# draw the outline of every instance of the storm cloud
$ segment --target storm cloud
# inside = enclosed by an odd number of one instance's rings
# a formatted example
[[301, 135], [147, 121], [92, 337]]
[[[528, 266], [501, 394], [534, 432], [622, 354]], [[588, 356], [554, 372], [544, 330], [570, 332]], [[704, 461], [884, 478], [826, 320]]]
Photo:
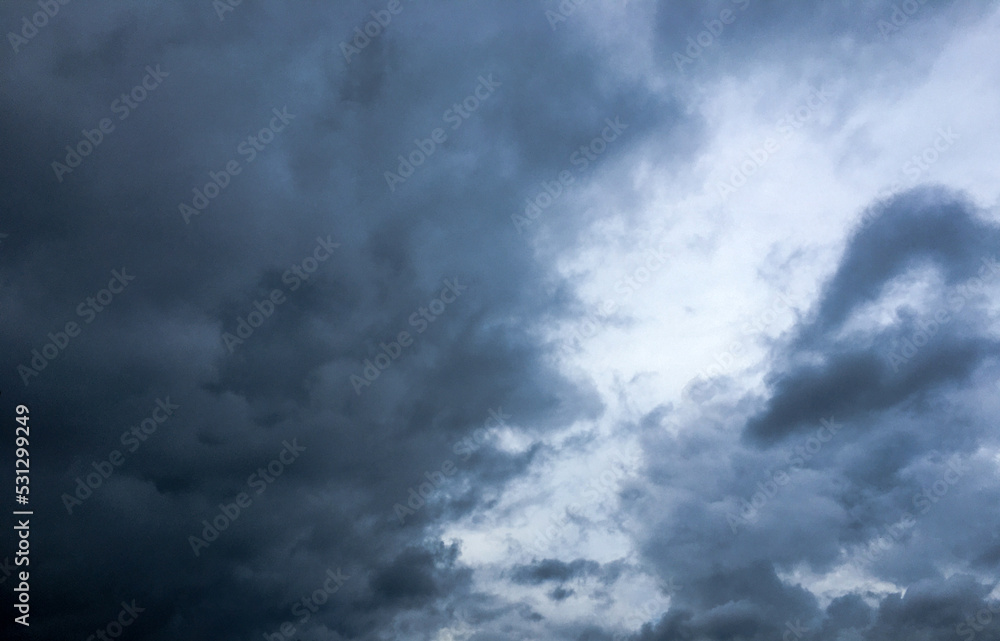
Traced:
[[[30, 627], [9, 607], [2, 627], [9, 638], [255, 639], [809, 639], [997, 639], [997, 403], [1000, 230], [996, 208], [997, 79], [995, 6], [916, 2], [811, 3], [522, 0], [500, 3], [382, 1], [295, 5], [222, 1], [197, 3], [14, 2], [0, 9], [5, 32], [0, 240], [1, 405], [9, 425], [25, 413], [31, 428], [29, 501], [30, 517], [30, 566], [14, 565], [18, 531], [3, 529], [0, 580], [11, 604], [21, 569], [30, 570]], [[718, 374], [697, 401], [686, 390], [710, 368]], [[0, 454], [8, 470], [18, 456], [12, 441]]]

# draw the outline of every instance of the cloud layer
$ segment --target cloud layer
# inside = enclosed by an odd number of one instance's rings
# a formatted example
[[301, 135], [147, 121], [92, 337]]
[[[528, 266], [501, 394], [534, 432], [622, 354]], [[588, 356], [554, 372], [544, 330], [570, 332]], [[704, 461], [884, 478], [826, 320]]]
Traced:
[[[133, 639], [621, 639], [996, 639], [997, 516], [997, 300], [1000, 248], [995, 186], [995, 45], [975, 58], [962, 43], [995, 43], [996, 8], [926, 3], [628, 2], [352, 2], [320, 7], [224, 1], [196, 4], [9, 4], [0, 13], [9, 33], [4, 68], [0, 259], [4, 412], [27, 405], [31, 423], [31, 636], [63, 639], [122, 629]], [[779, 320], [736, 322], [736, 308], [757, 319], [778, 293], [794, 302]], [[978, 88], [957, 107], [940, 98], [946, 80]], [[14, 639], [27, 631], [8, 617], [2, 627]], [[2, 549], [16, 550], [16, 534], [6, 528]]]

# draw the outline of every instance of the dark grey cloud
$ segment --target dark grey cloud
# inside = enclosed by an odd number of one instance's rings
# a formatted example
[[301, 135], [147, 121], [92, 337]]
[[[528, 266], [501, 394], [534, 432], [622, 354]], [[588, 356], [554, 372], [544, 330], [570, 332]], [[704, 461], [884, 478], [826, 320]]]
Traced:
[[565, 582], [575, 578], [581, 578], [593, 575], [599, 572], [601, 566], [597, 562], [585, 559], [577, 559], [568, 563], [554, 559], [544, 559], [528, 565], [515, 566], [512, 570], [511, 578], [515, 583], [528, 584], [537, 584], [545, 582]]
[[[788, 352], [788, 368], [770, 373], [771, 395], [764, 410], [747, 424], [748, 435], [763, 439], [775, 439], [830, 415], [850, 420], [870, 412], [885, 410], [915, 396], [967, 380], [977, 367], [997, 354], [998, 343], [985, 334], [981, 309], [983, 288], [1000, 276], [1000, 228], [986, 221], [964, 197], [937, 188], [919, 188], [873, 205], [849, 240], [844, 257], [822, 292], [811, 319], [800, 329]], [[893, 310], [899, 322], [860, 341], [857, 336], [838, 336], [837, 331], [851, 315], [877, 299], [892, 283], [925, 266], [940, 276], [942, 291], [929, 306], [918, 309], [909, 306]], [[806, 355], [821, 354], [820, 363], [810, 362]]]
[[[495, 585], [484, 585], [446, 534], [450, 525], [495, 506], [513, 483], [562, 455], [539, 438], [606, 413], [595, 383], [559, 370], [545, 331], [586, 309], [557, 259], [593, 231], [603, 212], [574, 190], [563, 195], [521, 234], [510, 218], [567, 170], [582, 184], [606, 171], [623, 189], [607, 198], [637, 204], [623, 166], [648, 154], [678, 172], [693, 164], [710, 134], [690, 82], [807, 52], [836, 59], [826, 76], [868, 64], [831, 44], [848, 35], [868, 44], [881, 38], [872, 22], [892, 11], [890, 2], [815, 7], [753, 1], [682, 76], [671, 59], [726, 3], [656, 4], [653, 78], [624, 73], [594, 39], [588, 19], [552, 31], [544, 15], [551, 2], [403, 3], [401, 11], [348, 62], [341, 50], [387, 1], [307, 6], [244, 2], [219, 15], [218, 3], [97, 6], [70, 1], [23, 46], [2, 53], [7, 90], [0, 99], [1, 164], [0, 347], [7, 358], [0, 380], [5, 417], [18, 402], [32, 408], [33, 637], [86, 638], [134, 601], [142, 610], [126, 632], [133, 639], [248, 639], [294, 627], [290, 639], [432, 638], [456, 624], [477, 640], [535, 636], [609, 640], [613, 632], [588, 622], [558, 623], [543, 608], [572, 606], [590, 580], [610, 608], [610, 591], [640, 569], [679, 586], [668, 612], [638, 633], [644, 638], [774, 639], [801, 622], [809, 639], [939, 637], [989, 605], [986, 579], [998, 569], [997, 518], [976, 508], [997, 500], [988, 462], [973, 456], [995, 440], [981, 409], [983, 379], [994, 371], [997, 344], [987, 328], [989, 308], [974, 291], [927, 345], [900, 364], [889, 359], [935, 310], [917, 304], [895, 310], [897, 323], [853, 338], [840, 334], [853, 314], [926, 263], [938, 271], [945, 307], [1000, 239], [965, 197], [936, 189], [914, 190], [875, 206], [872, 221], [853, 235], [812, 316], [773, 348], [766, 397], [707, 401], [700, 429], [668, 437], [659, 427], [676, 417], [668, 405], [640, 420], [649, 467], [616, 498], [643, 517], [633, 531], [644, 560], [602, 563], [574, 554], [503, 566]], [[787, 577], [798, 568], [830, 571], [847, 551], [861, 556], [879, 536], [892, 544], [865, 567], [906, 594], [842, 594], [824, 608], [811, 592]], [[784, 457], [829, 413], [845, 425], [734, 537], [726, 521], [769, 470], [790, 465]], [[969, 468], [925, 514], [914, 500], [959, 460]], [[601, 136], [610, 119], [628, 126], [583, 172], [573, 152]], [[441, 130], [446, 135], [404, 181], [390, 185], [385, 177]], [[949, 4], [922, 7], [913, 24], [931, 25], [973, 17]], [[0, 23], [17, 32], [39, 3], [10, 3], [0, 9]], [[507, 598], [508, 581], [539, 590], [539, 600]], [[890, 528], [907, 512], [918, 520], [897, 539]], [[645, 14], [626, 14], [622, 28], [640, 30]], [[164, 399], [177, 406], [165, 421], [152, 418]], [[508, 429], [528, 445], [516, 449], [498, 435]], [[958, 559], [959, 574], [943, 572], [941, 559]], [[14, 548], [12, 529], [4, 530], [2, 550]], [[23, 632], [6, 618], [5, 636]]]
[[[953, 526], [981, 519], [983, 498], [997, 492], [991, 454], [997, 443], [985, 400], [995, 397], [998, 345], [990, 330], [990, 292], [994, 290], [998, 229], [962, 195], [937, 188], [918, 188], [873, 204], [847, 241], [838, 266], [821, 291], [814, 308], [771, 347], [766, 398], [746, 397], [736, 402], [720, 397], [703, 402], [702, 421], [713, 420], [711, 430], [667, 437], [648, 430], [649, 485], [637, 484], [631, 509], [645, 515], [661, 488], [674, 488], [666, 508], [656, 512], [645, 539], [646, 556], [662, 577], [675, 579], [680, 587], [665, 615], [636, 638], [802, 639], [887, 639], [902, 633], [919, 638], [946, 639], [961, 633], [968, 617], [989, 610], [995, 547], [988, 532], [995, 519], [965, 535]], [[803, 567], [821, 575], [846, 568], [902, 588], [900, 592], [847, 591], [824, 607], [790, 575]], [[664, 406], [645, 419], [660, 424], [674, 423], [674, 411]], [[960, 574], [946, 575], [942, 558], [950, 558]], [[899, 291], [924, 292], [899, 302]], [[727, 412], [742, 418], [735, 424], [722, 418]], [[979, 626], [986, 639], [996, 632]]]
[[940, 270], [944, 286], [953, 287], [975, 277], [992, 277], [999, 267], [995, 261], [1000, 242], [1000, 228], [987, 222], [966, 197], [939, 187], [922, 187], [892, 196], [886, 201], [875, 204], [863, 215], [861, 223], [849, 241], [848, 248], [836, 272], [827, 284], [810, 331], [804, 332], [804, 341], [817, 333], [834, 330], [858, 307], [875, 299], [893, 279], [916, 267], [930, 265]]
[[[384, 2], [292, 9], [278, 4], [238, 5], [220, 21], [212, 5], [127, 8], [68, 6], [24, 50], [3, 59], [13, 89], [3, 98], [5, 239], [0, 259], [4, 312], [5, 400], [13, 390], [47, 429], [32, 451], [41, 462], [31, 489], [46, 508], [37, 518], [38, 546], [50, 554], [38, 572], [36, 636], [53, 638], [97, 629], [121, 599], [135, 598], [147, 610], [129, 631], [136, 638], [243, 638], [276, 631], [332, 567], [352, 578], [298, 629], [372, 639], [404, 612], [436, 609], [472, 591], [466, 568], [433, 545], [441, 523], [472, 511], [523, 471], [534, 455], [502, 452], [487, 440], [466, 459], [455, 448], [502, 407], [512, 428], [542, 432], [602, 411], [592, 392], [556, 372], [533, 328], [572, 311], [576, 294], [536, 258], [509, 218], [542, 183], [567, 168], [570, 154], [618, 115], [636, 135], [607, 153], [623, 154], [651, 128], [673, 129], [685, 118], [670, 99], [622, 81], [577, 38], [553, 37], [536, 2], [489, 8], [411, 3], [347, 65], [339, 48]], [[61, 499], [122, 444], [119, 438], [166, 395], [181, 407], [69, 515]], [[404, 184], [390, 192], [384, 175], [438, 127], [449, 137]], [[196, 558], [188, 541], [243, 491], [254, 502]], [[73, 320], [82, 331], [25, 386], [16, 369]], [[358, 396], [349, 379], [396, 342], [404, 330], [414, 341]], [[136, 278], [87, 324], [76, 307], [105, 286], [115, 268]], [[306, 450], [258, 495], [250, 479], [293, 438]], [[68, 174], [52, 170], [105, 117], [115, 128]], [[163, 81], [120, 120], [113, 101], [142, 83], [147, 65], [161, 65]], [[224, 340], [278, 289], [285, 297], [231, 353]], [[192, 203], [233, 159], [241, 166], [203, 211], [185, 219], [178, 205]], [[499, 84], [455, 130], [445, 113], [474, 93], [482, 77]], [[339, 244], [306, 280], [286, 275], [314, 254], [318, 237]], [[466, 289], [418, 332], [425, 311], [449, 279]], [[251, 160], [249, 137], [272, 124], [276, 109], [289, 115]], [[393, 509], [430, 482], [430, 493], [402, 524]], [[3, 24], [16, 24], [27, 7], [5, 6]], [[573, 211], [565, 205], [559, 215], [573, 229]]]

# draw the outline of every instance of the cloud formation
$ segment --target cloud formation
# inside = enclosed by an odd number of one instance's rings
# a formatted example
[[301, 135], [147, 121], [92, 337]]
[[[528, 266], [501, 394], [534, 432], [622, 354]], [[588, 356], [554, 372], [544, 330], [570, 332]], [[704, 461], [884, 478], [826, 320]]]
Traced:
[[[997, 305], [1000, 235], [995, 209], [995, 7], [881, 0], [849, 6], [757, 0], [592, 2], [525, 0], [495, 4], [385, 0], [317, 6], [222, 1], [198, 4], [11, 3], [0, 9], [9, 47], [3, 58], [0, 289], [3, 412], [31, 408], [31, 638], [60, 639], [122, 630], [133, 639], [636, 639], [990, 639], [996, 633], [997, 516]], [[703, 400], [684, 396], [688, 381], [734, 340], [743, 348]], [[762, 147], [773, 151], [723, 200], [716, 187]], [[776, 124], [814, 95], [823, 97], [775, 148]], [[0, 535], [3, 586], [14, 586], [16, 533]], [[791, 309], [780, 320], [745, 324], [778, 293]], [[932, 160], [922, 150], [949, 121], [957, 132]], [[6, 617], [4, 638], [25, 638], [26, 627]], [[760, 333], [733, 338], [737, 324]]]

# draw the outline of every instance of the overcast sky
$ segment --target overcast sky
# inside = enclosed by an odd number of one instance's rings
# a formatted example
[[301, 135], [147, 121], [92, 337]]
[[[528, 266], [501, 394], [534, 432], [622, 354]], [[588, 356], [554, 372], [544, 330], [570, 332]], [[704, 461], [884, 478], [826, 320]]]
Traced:
[[[724, 0], [280, 1], [120, 2], [19, 0], [3, 3], [0, 255], [0, 404], [9, 435], [0, 455], [13, 485], [15, 406], [30, 409], [30, 568], [13, 565], [18, 536], [10, 525], [0, 535], [5, 638], [166, 640], [635, 641], [986, 641], [1000, 639], [1000, 328], [1000, 7], [994, 2]], [[14, 622], [16, 571], [30, 569], [30, 628]]]

